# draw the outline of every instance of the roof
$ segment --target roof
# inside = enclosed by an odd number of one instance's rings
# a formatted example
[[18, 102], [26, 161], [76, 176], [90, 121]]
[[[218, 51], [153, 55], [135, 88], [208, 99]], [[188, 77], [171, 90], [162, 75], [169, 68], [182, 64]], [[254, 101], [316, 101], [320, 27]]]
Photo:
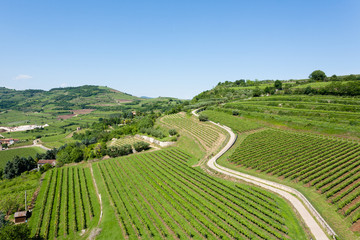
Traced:
[[39, 159], [38, 164], [44, 164], [48, 163], [51, 164], [56, 163], [56, 160], [40, 160]]
[[20, 217], [26, 217], [27, 213], [27, 211], [19, 211], [21, 212], [16, 212], [14, 215], [15, 218]]

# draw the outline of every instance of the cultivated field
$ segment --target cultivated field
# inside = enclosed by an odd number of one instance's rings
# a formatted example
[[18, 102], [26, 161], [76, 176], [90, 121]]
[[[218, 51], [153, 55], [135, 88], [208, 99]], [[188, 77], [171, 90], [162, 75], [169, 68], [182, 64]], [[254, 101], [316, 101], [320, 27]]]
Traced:
[[287, 178], [305, 185], [315, 187], [318, 192], [326, 197], [329, 203], [334, 204], [337, 208], [340, 214], [344, 215], [351, 223], [358, 225], [360, 217], [360, 144], [353, 142], [330, 138], [322, 137], [315, 135], [301, 134], [287, 131], [271, 130], [266, 130], [248, 136], [229, 158], [230, 162], [237, 165], [241, 165], [283, 178]]
[[328, 96], [279, 95], [281, 96], [274, 96], [254, 98], [248, 100], [226, 103], [223, 107], [229, 111], [237, 110], [242, 116], [259, 119], [275, 123], [285, 124], [291, 127], [299, 129], [315, 130], [321, 132], [333, 134], [340, 134], [343, 136], [360, 138], [360, 114], [359, 109], [360, 99], [356, 98]]
[[0, 168], [4, 168], [6, 164], [9, 160], [11, 160], [16, 156], [22, 157], [26, 157], [26, 158], [30, 156], [35, 157], [36, 154], [39, 153], [44, 153], [45, 151], [45, 150], [39, 147], [30, 147], [28, 148], [24, 148], [12, 149], [0, 151]]
[[141, 140], [137, 138], [130, 136], [126, 137], [120, 138], [119, 139], [113, 140], [107, 145], [110, 146], [117, 146], [117, 147], [128, 144], [131, 145], [132, 145], [137, 142], [143, 141], [145, 140]]
[[169, 126], [177, 128], [185, 131], [196, 139], [207, 149], [211, 149], [215, 150], [217, 145], [219, 145], [219, 142], [224, 141], [226, 133], [219, 128], [208, 123], [201, 123], [198, 119], [193, 117], [189, 117], [182, 113], [176, 114], [168, 115], [162, 118], [161, 121]]
[[30, 226], [33, 231], [33, 235], [40, 235], [47, 239], [63, 238], [70, 239], [79, 238], [83, 230], [91, 229], [97, 222], [100, 213], [98, 200], [89, 168], [84, 165], [79, 165], [72, 167], [56, 168], [47, 172], [45, 178], [42, 183], [40, 192], [36, 202], [36, 206], [33, 210], [33, 215], [30, 220]]
[[264, 126], [254, 121], [249, 120], [236, 116], [231, 115], [223, 112], [208, 110], [204, 111], [200, 113], [208, 116], [210, 120], [216, 123], [220, 123], [231, 128], [235, 131], [241, 133], [249, 131], [258, 129]]
[[190, 167], [187, 162], [192, 158], [182, 151], [175, 148], [168, 149], [98, 162], [93, 164], [94, 174], [103, 198], [106, 199], [104, 209], [113, 209], [104, 212], [103, 230], [98, 239], [208, 239], [306, 239], [298, 222], [285, 202], [275, 195], [255, 187], [227, 182], [210, 176], [199, 169]]

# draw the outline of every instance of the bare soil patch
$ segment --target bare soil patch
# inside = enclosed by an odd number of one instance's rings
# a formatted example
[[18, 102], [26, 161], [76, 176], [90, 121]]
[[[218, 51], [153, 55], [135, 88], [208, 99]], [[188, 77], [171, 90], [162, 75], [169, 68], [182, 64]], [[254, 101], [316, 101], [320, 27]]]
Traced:
[[355, 232], [360, 232], [360, 221], [356, 221], [358, 222], [354, 223], [350, 229]]
[[116, 99], [116, 102], [119, 103], [126, 103], [133, 102], [133, 100], [121, 99]]
[[97, 109], [82, 109], [78, 110], [72, 110], [73, 114], [79, 115], [80, 114], [88, 114], [96, 110]]
[[60, 119], [64, 120], [69, 119], [77, 115], [75, 114], [67, 114], [65, 115], [60, 115], [58, 116], [58, 120], [62, 120]]

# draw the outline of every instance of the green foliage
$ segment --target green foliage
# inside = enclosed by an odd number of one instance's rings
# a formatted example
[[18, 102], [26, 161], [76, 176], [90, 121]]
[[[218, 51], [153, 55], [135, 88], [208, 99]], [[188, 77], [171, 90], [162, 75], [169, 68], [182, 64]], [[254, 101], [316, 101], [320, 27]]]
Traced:
[[150, 144], [142, 141], [140, 141], [135, 143], [134, 142], [133, 146], [136, 151], [139, 152], [147, 150], [150, 148]]
[[33, 158], [31, 156], [29, 157], [28, 158], [15, 156], [13, 160], [7, 162], [4, 169], [4, 178], [9, 179], [11, 179], [17, 176], [20, 176], [23, 172], [32, 170], [32, 169], [36, 168], [37, 165]]
[[[0, 211], [6, 213], [11, 214], [19, 209], [24, 209], [24, 191], [27, 191], [28, 196], [33, 196], [36, 189], [39, 185], [40, 174], [36, 171], [27, 174], [23, 174], [19, 176], [12, 179], [5, 179], [0, 182]], [[32, 200], [31, 197], [28, 197], [27, 204], [30, 205]]]
[[56, 160], [63, 163], [79, 162], [83, 160], [84, 160], [84, 145], [77, 143], [69, 143], [71, 144], [66, 144], [58, 149], [58, 151], [56, 155]]
[[177, 130], [175, 129], [169, 129], [169, 134], [170, 136], [174, 136], [178, 134]]
[[312, 81], [325, 81], [326, 79], [326, 74], [322, 71], [320, 70], [316, 70], [314, 71], [309, 75], [309, 79]]
[[132, 146], [129, 144], [124, 144], [126, 145], [116, 146], [112, 146], [107, 149], [107, 155], [109, 155], [111, 157], [115, 157], [127, 155], [132, 153]]
[[282, 90], [282, 82], [280, 80], [276, 80], [274, 83], [274, 87], [277, 89]]
[[161, 139], [165, 137], [166, 137], [166, 136], [162, 130], [154, 128], [144, 128], [140, 129], [140, 131], [141, 133], [145, 133], [151, 136]]
[[0, 212], [0, 229], [10, 224], [11, 224], [11, 222], [7, 220], [6, 220], [5, 216], [6, 218], [6, 214], [4, 214], [1, 210]]
[[40, 167], [40, 172], [41, 174], [47, 171], [52, 168], [54, 167], [50, 164], [48, 163], [44, 164], [44, 165]]
[[206, 122], [204, 121], [208, 121], [208, 116], [203, 114], [202, 112], [201, 115], [200, 113], [198, 119], [199, 117], [199, 121]]
[[43, 239], [38, 237], [36, 238], [31, 238], [31, 231], [29, 227], [28, 227], [26, 223], [22, 223], [24, 224], [15, 224], [17, 225], [11, 224], [7, 225], [2, 228], [1, 227], [0, 235], [0, 239], [5, 240], [15, 240], [34, 239]]
[[258, 87], [256, 87], [253, 92], [253, 97], [257, 97], [261, 96], [262, 92], [260, 88]]

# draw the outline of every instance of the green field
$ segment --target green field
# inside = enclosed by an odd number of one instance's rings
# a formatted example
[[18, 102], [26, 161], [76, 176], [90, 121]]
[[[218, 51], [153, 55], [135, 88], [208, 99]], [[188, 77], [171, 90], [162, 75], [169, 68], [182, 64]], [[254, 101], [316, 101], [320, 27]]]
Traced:
[[28, 148], [24, 148], [12, 149], [0, 151], [0, 168], [4, 168], [6, 164], [9, 160], [12, 160], [15, 156], [24, 157], [30, 157], [28, 156], [36, 157], [34, 156], [38, 153], [45, 153], [45, 150], [39, 147], [30, 147]]
[[37, 199], [35, 208], [33, 210], [33, 215], [30, 220], [29, 224], [32, 230], [32, 235], [40, 235], [47, 239], [75, 239], [80, 238], [80, 233], [83, 229], [86, 237], [89, 233], [90, 229], [94, 227], [99, 219], [100, 211], [99, 201], [96, 194], [89, 168], [84, 165], [79, 165], [72, 167], [56, 168], [47, 172], [45, 178], [42, 183], [40, 192]]
[[265, 239], [307, 239], [290, 207], [280, 198], [259, 188], [241, 184], [237, 184], [211, 177], [200, 169], [190, 167], [191, 157], [184, 152], [174, 148], [169, 149], [103, 161], [93, 164], [95, 177], [104, 200], [104, 218], [101, 225], [103, 229], [97, 239], [135, 239], [139, 238], [148, 239], [191, 239], [244, 239], [248, 238]]

